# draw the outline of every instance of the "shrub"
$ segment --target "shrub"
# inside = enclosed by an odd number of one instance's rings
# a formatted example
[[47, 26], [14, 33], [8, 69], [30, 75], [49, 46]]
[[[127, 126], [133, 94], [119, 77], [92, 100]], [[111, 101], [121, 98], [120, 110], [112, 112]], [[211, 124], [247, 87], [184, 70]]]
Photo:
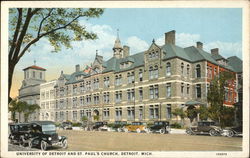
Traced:
[[72, 126], [75, 127], [81, 127], [82, 125], [82, 123], [78, 122], [74, 123], [72, 123]]
[[56, 122], [55, 125], [56, 127], [60, 127], [58, 126], [62, 125], [58, 122]]
[[177, 123], [174, 123], [170, 125], [172, 127], [170, 128], [175, 128], [180, 129], [181, 128], [181, 124]]
[[114, 128], [114, 124], [112, 123], [106, 125], [109, 127]]

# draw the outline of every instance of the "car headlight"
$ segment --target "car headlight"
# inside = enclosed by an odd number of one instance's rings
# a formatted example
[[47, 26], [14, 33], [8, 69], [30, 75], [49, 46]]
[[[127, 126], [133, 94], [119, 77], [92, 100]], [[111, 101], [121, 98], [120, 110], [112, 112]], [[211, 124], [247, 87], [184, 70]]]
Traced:
[[59, 136], [58, 136], [59, 140], [63, 137]]
[[53, 139], [50, 137], [47, 139], [50, 141]]

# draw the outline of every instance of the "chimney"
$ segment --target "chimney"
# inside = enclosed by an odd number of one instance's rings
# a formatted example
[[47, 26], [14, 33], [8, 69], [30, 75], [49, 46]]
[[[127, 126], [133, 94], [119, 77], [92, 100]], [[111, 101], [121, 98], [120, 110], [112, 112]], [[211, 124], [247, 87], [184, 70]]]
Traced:
[[172, 30], [172, 31], [165, 33], [165, 44], [171, 44], [175, 45], [175, 30]]
[[75, 67], [75, 71], [78, 72], [80, 71], [80, 65], [78, 63]]
[[203, 43], [199, 41], [195, 44], [197, 44], [197, 48], [202, 49], [203, 49]]
[[128, 51], [130, 51], [130, 47], [129, 47], [125, 45], [123, 46], [123, 50], [124, 54], [123, 52], [124, 57], [128, 57], [130, 52]]
[[213, 48], [215, 49], [211, 49], [211, 54], [214, 55], [219, 55], [219, 49], [217, 48]]

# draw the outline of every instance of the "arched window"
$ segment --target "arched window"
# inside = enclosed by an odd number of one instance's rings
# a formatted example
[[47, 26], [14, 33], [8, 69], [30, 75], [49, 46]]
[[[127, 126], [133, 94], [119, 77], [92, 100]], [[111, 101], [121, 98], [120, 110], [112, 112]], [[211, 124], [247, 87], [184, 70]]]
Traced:
[[152, 58], [152, 54], [150, 52], [149, 54], [149, 58]]
[[184, 75], [184, 63], [181, 63], [181, 75]]
[[154, 74], [153, 73], [153, 68], [152, 65], [149, 69], [149, 79], [152, 79]]
[[156, 51], [155, 56], [157, 59], [159, 57], [159, 53], [160, 52]]
[[158, 78], [158, 66], [156, 64], [154, 71], [154, 78]]
[[152, 58], [155, 58], [155, 52], [152, 52]]
[[199, 63], [197, 66], [196, 64], [196, 77], [199, 78], [201, 77], [201, 68]]
[[166, 66], [166, 76], [170, 76], [171, 74], [171, 64], [168, 62]]
[[190, 67], [188, 63], [187, 68], [187, 75], [189, 78], [189, 73]]

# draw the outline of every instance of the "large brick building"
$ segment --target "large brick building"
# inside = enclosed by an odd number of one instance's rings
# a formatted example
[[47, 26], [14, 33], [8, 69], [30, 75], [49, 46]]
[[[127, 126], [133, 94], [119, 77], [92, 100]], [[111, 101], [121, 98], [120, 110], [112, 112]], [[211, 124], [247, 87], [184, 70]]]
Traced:
[[[137, 121], [172, 120], [171, 112], [178, 107], [186, 107], [191, 104], [201, 104], [207, 106], [207, 92], [211, 79], [222, 71], [229, 71], [235, 74], [240, 71], [235, 69], [235, 63], [221, 56], [217, 48], [212, 49], [210, 54], [203, 50], [203, 44], [197, 41], [197, 46], [191, 46], [183, 49], [175, 44], [175, 31], [165, 32], [165, 44], [162, 46], [157, 45], [154, 40], [149, 48], [142, 52], [130, 54], [130, 50], [128, 46], [122, 46], [118, 36], [116, 40], [113, 49], [113, 57], [106, 61], [104, 61], [103, 57], [97, 54], [91, 66], [81, 69], [77, 64], [75, 71], [71, 74], [64, 74], [62, 70], [54, 88], [54, 103], [49, 110], [55, 121], [59, 122], [68, 120], [79, 122], [83, 116], [87, 116], [92, 121], [95, 116], [99, 116], [99, 120], [111, 122], [120, 120], [127, 121]], [[238, 101], [238, 94], [237, 92], [238, 82], [232, 81], [226, 92], [225, 105], [232, 105]], [[46, 100], [41, 100], [41, 113], [46, 110]], [[46, 89], [41, 89], [40, 95], [46, 94]]]

